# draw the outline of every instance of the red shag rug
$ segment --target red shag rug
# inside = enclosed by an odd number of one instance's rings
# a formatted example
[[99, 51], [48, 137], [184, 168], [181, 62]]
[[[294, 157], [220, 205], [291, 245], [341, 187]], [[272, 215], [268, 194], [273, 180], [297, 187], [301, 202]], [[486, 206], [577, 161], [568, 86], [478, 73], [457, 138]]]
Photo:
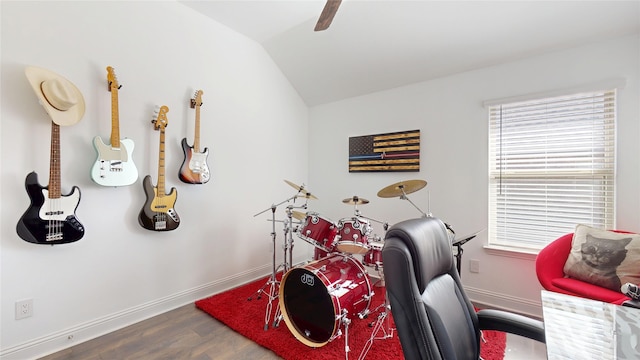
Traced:
[[[319, 347], [314, 348], [306, 345], [296, 338], [282, 319], [277, 327], [273, 327], [273, 315], [269, 321], [269, 329], [265, 330], [265, 318], [268, 296], [264, 293], [260, 299], [256, 299], [255, 293], [265, 284], [269, 276], [231, 290], [195, 302], [196, 307], [209, 314], [235, 331], [260, 345], [269, 349], [282, 358], [288, 360], [296, 360], [345, 359], [345, 344], [344, 327], [341, 327], [343, 335]], [[376, 307], [384, 303], [384, 287], [374, 287], [374, 295], [369, 307], [371, 313], [366, 319], [360, 319], [356, 316], [348, 327], [349, 359], [358, 359], [362, 357], [364, 348], [371, 338], [375, 323], [381, 310], [372, 313]], [[364, 359], [391, 360], [403, 360], [401, 346], [396, 332], [387, 330], [395, 327], [389, 311], [389, 325], [386, 320], [381, 328], [392, 334], [390, 338], [374, 340]], [[492, 331], [483, 331], [486, 342], [481, 344], [481, 355], [484, 360], [503, 360], [506, 344], [506, 333]], [[277, 298], [272, 302], [273, 312], [280, 306]], [[381, 329], [375, 337], [384, 337], [385, 333]], [[266, 288], [267, 294], [270, 288]]]

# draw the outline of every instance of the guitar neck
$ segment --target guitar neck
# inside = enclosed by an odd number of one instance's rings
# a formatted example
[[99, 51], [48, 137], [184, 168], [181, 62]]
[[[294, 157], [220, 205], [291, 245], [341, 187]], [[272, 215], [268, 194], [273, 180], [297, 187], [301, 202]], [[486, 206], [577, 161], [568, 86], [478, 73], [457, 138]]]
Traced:
[[112, 120], [111, 141], [111, 148], [120, 148], [119, 122], [119, 118], [118, 95], [118, 87], [113, 84], [109, 84], [109, 86], [111, 93]]
[[195, 110], [195, 127], [194, 144], [193, 148], [196, 153], [200, 153], [200, 105], [196, 105]]
[[160, 130], [159, 155], [158, 170], [157, 197], [165, 196], [166, 192], [165, 191], [165, 131], [163, 127]]
[[50, 199], [57, 199], [61, 197], [60, 174], [60, 127], [52, 121], [51, 134], [50, 161], [50, 169], [48, 191], [48, 195]]

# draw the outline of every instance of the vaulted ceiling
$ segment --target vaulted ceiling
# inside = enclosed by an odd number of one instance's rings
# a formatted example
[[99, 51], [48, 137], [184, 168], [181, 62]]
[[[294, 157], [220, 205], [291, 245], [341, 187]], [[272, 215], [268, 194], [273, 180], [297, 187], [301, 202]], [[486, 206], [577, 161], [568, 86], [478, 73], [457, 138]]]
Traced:
[[325, 4], [325, 0], [272, 1], [217, 0], [213, 1], [178, 1], [183, 4], [255, 40], [263, 46], [309, 106], [317, 105], [436, 78], [620, 36], [640, 33], [640, 1], [508, 1], [457, 1], [343, 0], [330, 27], [326, 31], [315, 32], [314, 27]]

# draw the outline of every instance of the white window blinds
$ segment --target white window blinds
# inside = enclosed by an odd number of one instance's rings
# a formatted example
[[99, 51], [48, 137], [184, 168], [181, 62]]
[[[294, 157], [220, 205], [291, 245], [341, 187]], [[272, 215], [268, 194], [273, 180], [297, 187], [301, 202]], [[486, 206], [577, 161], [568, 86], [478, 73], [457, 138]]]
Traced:
[[561, 235], [572, 232], [578, 223], [611, 230], [614, 226], [615, 140], [616, 94], [615, 90], [584, 93], [513, 103], [493, 105], [489, 107], [489, 207], [489, 244], [530, 249], [540, 249]]

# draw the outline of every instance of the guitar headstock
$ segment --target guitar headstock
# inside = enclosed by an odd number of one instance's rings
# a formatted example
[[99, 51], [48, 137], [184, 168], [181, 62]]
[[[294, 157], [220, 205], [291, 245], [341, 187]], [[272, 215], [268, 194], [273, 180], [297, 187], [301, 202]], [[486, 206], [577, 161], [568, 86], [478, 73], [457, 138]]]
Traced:
[[195, 108], [197, 106], [201, 106], [202, 104], [202, 97], [203, 91], [201, 90], [197, 90], [193, 97], [190, 101], [190, 104], [191, 108]]
[[154, 117], [152, 121], [155, 130], [164, 130], [167, 125], [168, 127], [168, 119], [166, 116], [166, 114], [169, 110], [167, 106], [163, 105], [164, 106], [159, 107], [158, 106], [154, 112]]
[[107, 70], [108, 90], [110, 91], [113, 89], [120, 89], [121, 85], [119, 85], [117, 78], [114, 71], [113, 67], [109, 66], [107, 66]]

